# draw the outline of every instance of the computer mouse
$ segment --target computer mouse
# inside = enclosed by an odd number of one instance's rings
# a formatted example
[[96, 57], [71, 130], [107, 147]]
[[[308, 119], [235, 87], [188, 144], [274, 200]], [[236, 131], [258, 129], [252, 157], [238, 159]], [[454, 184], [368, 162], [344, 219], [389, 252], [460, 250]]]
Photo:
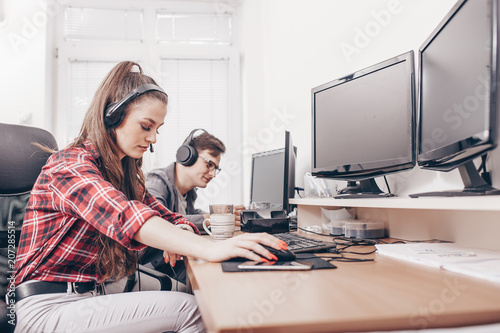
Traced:
[[296, 255], [292, 252], [288, 250], [278, 250], [274, 248], [261, 244], [261, 246], [262, 246], [277, 257], [278, 259], [278, 261], [292, 261], [296, 259]]
[[[268, 246], [261, 244], [259, 244], [277, 257], [279, 262], [280, 261], [293, 261], [296, 259], [296, 255], [292, 252], [288, 250], [278, 250]], [[230, 261], [240, 262], [243, 261], [248, 261], [248, 259], [244, 257], [236, 257], [229, 260]], [[267, 260], [271, 260], [269, 259], [264, 257], [259, 254], [258, 255]]]

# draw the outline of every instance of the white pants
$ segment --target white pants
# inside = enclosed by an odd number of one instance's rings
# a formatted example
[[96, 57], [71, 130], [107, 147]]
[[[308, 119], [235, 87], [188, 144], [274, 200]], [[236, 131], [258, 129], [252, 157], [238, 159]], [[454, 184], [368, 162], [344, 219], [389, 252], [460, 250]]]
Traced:
[[124, 333], [171, 332], [206, 332], [194, 296], [186, 293], [167, 291], [142, 291], [135, 292], [96, 296], [91, 292], [79, 295], [74, 293], [70, 294], [60, 293], [35, 295], [25, 298], [16, 304], [17, 323], [15, 333], [25, 332], [33, 333], [50, 332], [113, 332]]

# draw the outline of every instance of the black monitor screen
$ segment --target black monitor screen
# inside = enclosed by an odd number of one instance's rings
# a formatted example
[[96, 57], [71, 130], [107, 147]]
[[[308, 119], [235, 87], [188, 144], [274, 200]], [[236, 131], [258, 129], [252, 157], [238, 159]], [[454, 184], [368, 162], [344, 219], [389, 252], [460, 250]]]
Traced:
[[491, 73], [493, 56], [492, 51], [492, 0], [474, 0], [472, 1], [462, 1], [456, 5], [420, 49], [420, 127], [419, 164], [425, 167], [446, 170], [454, 168], [470, 158], [491, 147], [484, 146], [492, 143], [492, 130], [490, 108], [496, 108], [491, 102]]
[[414, 140], [414, 115], [415, 111], [413, 91], [413, 52], [409, 52], [355, 73], [349, 76], [328, 83], [312, 89], [313, 135], [312, 157], [313, 175], [325, 176], [334, 178], [357, 179], [367, 178], [413, 167], [415, 163]]

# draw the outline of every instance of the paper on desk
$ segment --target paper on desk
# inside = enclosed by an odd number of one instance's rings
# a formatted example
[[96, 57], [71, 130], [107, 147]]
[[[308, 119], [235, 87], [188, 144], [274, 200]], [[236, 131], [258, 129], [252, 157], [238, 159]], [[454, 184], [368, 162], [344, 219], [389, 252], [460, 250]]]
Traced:
[[500, 282], [500, 251], [464, 247], [454, 243], [416, 243], [412, 244], [382, 244], [376, 245], [377, 251], [380, 254], [418, 263], [433, 267], [446, 269], [452, 271], [498, 282]]
[[457, 264], [450, 264], [445, 266], [444, 268], [451, 271], [476, 277], [488, 280], [495, 282], [500, 283], [500, 259], [495, 259], [491, 260], [475, 262], [469, 262]]

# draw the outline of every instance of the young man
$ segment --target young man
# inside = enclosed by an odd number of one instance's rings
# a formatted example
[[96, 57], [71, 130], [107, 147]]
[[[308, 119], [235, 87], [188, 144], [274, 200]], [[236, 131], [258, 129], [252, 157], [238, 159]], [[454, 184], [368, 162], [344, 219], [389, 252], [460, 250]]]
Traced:
[[[151, 194], [166, 207], [173, 212], [183, 215], [204, 234], [204, 229], [202, 225], [205, 218], [209, 218], [209, 214], [195, 207], [197, 196], [197, 188], [205, 188], [220, 170], [219, 166], [221, 155], [225, 153], [226, 148], [223, 142], [203, 129], [194, 129], [188, 136], [181, 147], [177, 150], [176, 161], [164, 168], [156, 169], [149, 172], [146, 178], [146, 187]], [[164, 263], [161, 251], [149, 247], [141, 258], [141, 263], [170, 275], [181, 282], [185, 282], [185, 272], [182, 261], [175, 266], [175, 274], [172, 274], [171, 268]], [[238, 204], [234, 209], [236, 225], [240, 225], [240, 211], [246, 208]]]

